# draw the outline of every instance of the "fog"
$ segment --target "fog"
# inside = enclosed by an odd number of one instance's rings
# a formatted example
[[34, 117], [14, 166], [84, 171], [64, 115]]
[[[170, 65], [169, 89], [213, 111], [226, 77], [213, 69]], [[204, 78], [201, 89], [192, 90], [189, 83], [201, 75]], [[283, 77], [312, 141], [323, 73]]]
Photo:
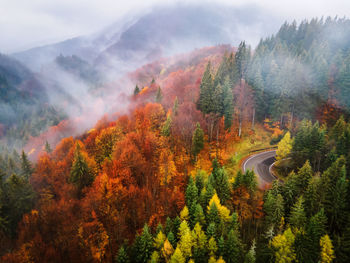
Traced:
[[[0, 0], [0, 29], [1, 35], [0, 48], [0, 52], [5, 53], [11, 53], [20, 51], [37, 46], [43, 45], [60, 41], [77, 36], [91, 34], [100, 30], [105, 27], [130, 14], [144, 12], [159, 4], [164, 5], [165, 1], [157, 0], [146, 0], [142, 1], [134, 0], [124, 1], [102, 0], [98, 1], [90, 0], [53, 0], [49, 1], [43, 0], [33, 0], [29, 1], [23, 0]], [[311, 0], [307, 1], [299, 0], [288, 0], [284, 1], [266, 0], [228, 0], [206, 1], [190, 0], [184, 1], [168, 0], [167, 4], [183, 3], [181, 4], [197, 3], [202, 5], [206, 3], [218, 4], [222, 3], [238, 7], [246, 5], [252, 5], [270, 12], [272, 16], [279, 16], [281, 19], [290, 21], [294, 19], [299, 20], [306, 18], [325, 16], [337, 16], [341, 17], [350, 15], [350, 1], [344, 0]]]

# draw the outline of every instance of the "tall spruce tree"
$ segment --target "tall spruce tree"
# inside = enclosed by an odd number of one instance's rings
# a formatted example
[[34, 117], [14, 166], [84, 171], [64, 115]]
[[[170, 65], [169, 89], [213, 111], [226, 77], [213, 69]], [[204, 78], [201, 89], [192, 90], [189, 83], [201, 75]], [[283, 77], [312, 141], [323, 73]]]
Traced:
[[70, 175], [69, 181], [74, 184], [77, 188], [78, 191], [78, 195], [81, 195], [81, 192], [84, 187], [89, 186], [93, 183], [94, 179], [94, 174], [90, 167], [88, 165], [86, 161], [81, 152], [79, 143], [77, 143], [74, 155], [74, 159], [71, 170]]

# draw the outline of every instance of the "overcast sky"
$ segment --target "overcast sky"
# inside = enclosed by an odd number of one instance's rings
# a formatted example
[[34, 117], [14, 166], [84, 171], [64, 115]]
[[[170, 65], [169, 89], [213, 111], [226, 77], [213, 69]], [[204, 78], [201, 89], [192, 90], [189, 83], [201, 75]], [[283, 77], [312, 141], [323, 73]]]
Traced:
[[[141, 11], [158, 4], [181, 2], [188, 3], [196, 2], [203, 3], [202, 0], [183, 1], [169, 0], [0, 0], [0, 52], [9, 53], [18, 51], [32, 47], [59, 41], [76, 36], [93, 33], [114, 22], [124, 15], [130, 12]], [[325, 16], [329, 16], [350, 17], [350, 0], [216, 0], [218, 1], [207, 1], [240, 6], [247, 4], [255, 4], [280, 17], [284, 20], [292, 21], [293, 19], [300, 20], [306, 18]]]

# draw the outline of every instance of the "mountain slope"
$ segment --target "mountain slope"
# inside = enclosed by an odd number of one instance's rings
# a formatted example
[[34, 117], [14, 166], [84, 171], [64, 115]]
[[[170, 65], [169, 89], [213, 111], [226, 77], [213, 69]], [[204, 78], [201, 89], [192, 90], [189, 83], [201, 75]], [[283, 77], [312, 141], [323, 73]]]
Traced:
[[251, 6], [237, 8], [222, 5], [203, 4], [199, 5], [180, 5], [160, 7], [145, 12], [141, 15], [131, 15], [122, 19], [94, 35], [78, 37], [58, 43], [13, 54], [18, 59], [34, 70], [38, 70], [44, 65], [52, 61], [61, 54], [65, 56], [76, 55], [89, 62], [95, 61], [96, 65], [103, 70], [113, 68], [113, 72], [123, 72], [134, 69], [143, 64], [163, 56], [167, 56], [182, 52], [187, 52], [196, 48], [221, 44], [229, 44], [238, 45], [240, 41], [244, 39], [256, 45], [260, 38], [269, 35], [277, 30], [276, 25], [280, 24], [279, 19]]
[[57, 124], [61, 117], [55, 109], [50, 106], [47, 94], [44, 86], [40, 83], [35, 75], [28, 69], [16, 60], [4, 55], [0, 55], [0, 140], [5, 134], [6, 138], [6, 144], [19, 146], [31, 136], [37, 136], [41, 132], [51, 125]]

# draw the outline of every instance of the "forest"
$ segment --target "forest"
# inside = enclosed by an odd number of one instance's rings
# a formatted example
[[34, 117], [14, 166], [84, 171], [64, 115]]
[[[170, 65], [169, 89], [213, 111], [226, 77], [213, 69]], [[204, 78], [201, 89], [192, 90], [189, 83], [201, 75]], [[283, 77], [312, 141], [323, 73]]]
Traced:
[[[0, 262], [71, 262], [162, 263], [209, 262], [213, 263], [294, 262], [350, 262], [350, 87], [350, 19], [329, 18], [283, 24], [277, 34], [262, 40], [254, 50], [243, 40], [236, 49], [227, 44], [203, 48], [175, 58], [156, 60], [128, 74], [136, 88], [128, 96], [129, 104], [127, 113], [106, 114], [90, 129], [76, 136], [66, 136], [70, 131], [69, 125], [60, 123], [61, 117], [36, 139], [28, 136], [29, 146], [20, 151], [15, 149], [3, 149], [0, 154]], [[253, 170], [241, 170], [243, 161], [253, 153], [276, 147], [276, 160], [274, 170], [277, 179], [270, 184], [263, 184]], [[80, 68], [88, 68], [87, 80], [97, 85], [98, 74], [76, 57], [58, 57], [59, 62], [68, 70], [71, 60], [75, 63], [74, 70], [81, 74]], [[29, 151], [34, 147], [41, 150], [34, 158]], [[0, 78], [0, 93], [6, 83]], [[58, 140], [47, 141], [50, 136]]]

